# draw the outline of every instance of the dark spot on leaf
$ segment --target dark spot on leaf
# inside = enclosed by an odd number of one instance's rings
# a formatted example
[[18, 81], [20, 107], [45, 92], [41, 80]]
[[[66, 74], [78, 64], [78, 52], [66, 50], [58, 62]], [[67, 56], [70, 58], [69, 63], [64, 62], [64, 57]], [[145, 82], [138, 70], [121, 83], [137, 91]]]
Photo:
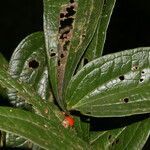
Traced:
[[119, 76], [119, 78], [122, 82], [124, 79], [124, 75]]
[[144, 79], [142, 78], [141, 77], [140, 82], [143, 82]]
[[65, 42], [65, 44], [63, 46], [63, 50], [66, 51], [67, 51], [67, 46], [69, 45], [70, 41], [69, 41]]
[[133, 65], [131, 70], [134, 71], [138, 70], [139, 66], [138, 68], [138, 65], [134, 65], [134, 67]]
[[119, 143], [119, 139], [116, 139], [116, 142], [114, 143], [118, 144]]
[[58, 79], [58, 94], [61, 95], [62, 95], [63, 80], [64, 78], [65, 68], [67, 60], [68, 54], [68, 50], [71, 38], [72, 38], [73, 28], [74, 18], [75, 18], [74, 14], [76, 13], [77, 5], [78, 4], [74, 3], [74, 0], [70, 0], [70, 3], [65, 5], [63, 5], [61, 6], [59, 22], [59, 26], [58, 43], [59, 41], [58, 46], [59, 46], [58, 53], [57, 69], [58, 73], [57, 77]]
[[58, 60], [58, 66], [60, 66], [60, 60]]
[[66, 17], [68, 17], [72, 16], [77, 12], [73, 10], [74, 8], [72, 5], [71, 7], [66, 9], [68, 13], [67, 12]]
[[70, 3], [74, 3], [74, 0], [70, 0]]
[[67, 38], [67, 34], [71, 31], [69, 29], [68, 31], [64, 31], [62, 35], [61, 33], [60, 39], [64, 39]]
[[129, 98], [125, 98], [122, 100], [126, 103], [128, 103], [129, 102]]
[[85, 38], [86, 34], [82, 34], [82, 37]]
[[39, 63], [35, 60], [31, 60], [30, 62], [29, 60], [29, 67], [35, 69], [39, 67]]
[[56, 56], [56, 53], [51, 53], [50, 56], [52, 57]]
[[[67, 51], [67, 48], [69, 47], [67, 47], [69, 43], [71, 38], [72, 38], [72, 32], [73, 28], [74, 16], [76, 12], [74, 9], [76, 8], [76, 5], [74, 4], [69, 4], [65, 6], [62, 6], [62, 10], [60, 12], [60, 17], [59, 30], [60, 48], [59, 53], [61, 53], [61, 51]], [[70, 3], [74, 3], [74, 0], [71, 0]], [[62, 18], [64, 19], [61, 19]]]
[[113, 135], [109, 135], [108, 138], [110, 140], [112, 136]]
[[104, 0], [104, 4], [106, 4], [107, 0]]
[[65, 17], [64, 13], [60, 13], [60, 18], [61, 18]]
[[60, 56], [62, 59], [64, 56], [63, 52]]
[[136, 71], [138, 68], [136, 65], [135, 67]]
[[71, 26], [74, 20], [73, 18], [66, 18], [68, 19], [61, 20], [60, 23], [60, 29], [65, 28], [67, 26]]
[[112, 144], [113, 147], [114, 145], [119, 143], [119, 139], [116, 139]]
[[89, 62], [87, 58], [84, 58], [83, 66], [84, 65], [85, 65]]

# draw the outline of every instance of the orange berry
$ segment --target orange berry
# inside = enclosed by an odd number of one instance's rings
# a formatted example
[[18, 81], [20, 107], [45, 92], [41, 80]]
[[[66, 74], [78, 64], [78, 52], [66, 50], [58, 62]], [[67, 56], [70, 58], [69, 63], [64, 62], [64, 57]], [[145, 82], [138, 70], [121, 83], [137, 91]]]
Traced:
[[65, 116], [65, 118], [62, 123], [62, 125], [66, 128], [70, 127], [68, 126], [73, 127], [74, 125], [74, 119], [70, 116]]

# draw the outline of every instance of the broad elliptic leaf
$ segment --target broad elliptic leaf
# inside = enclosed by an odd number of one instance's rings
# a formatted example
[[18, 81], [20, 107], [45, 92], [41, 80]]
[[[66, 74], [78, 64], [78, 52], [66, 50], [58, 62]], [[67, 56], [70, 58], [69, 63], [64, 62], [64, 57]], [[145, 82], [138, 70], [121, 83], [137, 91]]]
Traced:
[[[53, 120], [56, 124], [60, 123], [60, 120], [58, 115], [57, 117], [58, 112], [53, 105], [53, 104], [47, 101], [45, 101], [39, 96], [31, 85], [18, 81], [10, 76], [7, 72], [4, 67], [1, 67], [0, 74], [0, 86], [4, 87], [2, 88], [7, 88], [7, 90], [12, 90], [12, 89], [16, 92], [17, 96], [18, 97], [19, 97], [27, 104], [31, 104], [34, 110], [37, 114], [41, 115], [46, 118]], [[26, 146], [26, 142], [28, 142], [27, 140], [23, 139], [19, 138], [21, 137], [15, 138], [16, 137], [12, 134], [10, 134], [6, 133], [6, 142], [5, 140], [6, 146], [12, 146], [12, 143], [9, 141], [13, 139], [13, 147], [15, 146], [19, 146], [23, 148], [27, 147]], [[24, 141], [23, 143], [21, 142]], [[18, 144], [19, 143], [21, 144]], [[30, 144], [29, 145], [30, 147]]]
[[74, 25], [73, 29], [72, 38], [70, 42], [69, 52], [66, 64], [64, 79], [63, 92], [63, 99], [65, 100], [66, 89], [69, 82], [71, 78], [75, 72], [77, 68], [77, 66], [81, 58], [92, 39], [96, 30], [99, 19], [101, 16], [102, 9], [104, 1], [105, 0], [92, 0], [90, 1], [81, 0], [77, 1], [77, 5], [78, 5], [75, 18], [74, 21]]
[[[38, 95], [40, 95], [42, 101], [43, 100], [49, 101], [49, 105], [51, 105], [52, 109], [57, 113], [56, 109], [55, 108], [57, 107], [52, 107], [52, 105], [54, 106], [51, 101], [52, 101], [51, 89], [50, 89], [48, 77], [48, 72], [47, 65], [45, 47], [44, 36], [43, 32], [37, 32], [28, 36], [24, 39], [21, 42], [17, 47], [13, 53], [12, 57], [11, 57], [9, 65], [9, 72], [12, 77], [19, 80], [21, 82], [27, 83], [34, 88]], [[6, 133], [6, 146], [15, 147], [24, 147], [25, 149], [26, 145], [32, 146], [30, 145], [32, 144], [27, 141], [25, 141], [21, 138], [8, 133]], [[12, 104], [16, 106], [17, 107], [26, 107], [29, 105], [17, 94], [17, 90], [11, 89], [7, 91]], [[46, 108], [42, 107], [44, 108], [42, 109], [48, 109]]]
[[70, 137], [71, 131], [67, 130], [60, 124], [56, 124], [56, 122], [52, 120], [50, 120], [40, 116], [27, 111], [5, 107], [0, 107], [0, 129], [9, 132], [16, 134], [23, 137], [40, 146], [40, 147], [48, 150], [51, 149], [59, 150], [60, 148], [68, 150], [79, 150], [84, 148], [87, 149], [87, 144], [76, 136], [72, 134]]
[[150, 64], [149, 59], [150, 48], [138, 48], [136, 49], [128, 50], [121, 52], [108, 55], [104, 56], [93, 61], [89, 63], [80, 70], [72, 79], [70, 83], [66, 92], [67, 93], [65, 98], [67, 102], [68, 110], [75, 110], [79, 111], [83, 114], [98, 117], [110, 117], [114, 116], [115, 117], [146, 113], [150, 112], [150, 95], [149, 91], [150, 85]]
[[[35, 98], [35, 102], [33, 102], [33, 107], [36, 102], [39, 99], [41, 99], [41, 106], [44, 100], [48, 101], [49, 105], [48, 106], [54, 111], [58, 111], [52, 102], [52, 95], [51, 90], [49, 85], [48, 74], [47, 64], [45, 50], [44, 41], [44, 37], [43, 32], [37, 32], [28, 36], [23, 40], [22, 41], [15, 50], [11, 58], [9, 65], [9, 73], [11, 77], [17, 80], [22, 83], [26, 83], [23, 86], [27, 85], [26, 89], [29, 85], [28, 93], [31, 93], [31, 95], [36, 92], [38, 93], [37, 98], [38, 96], [37, 100]], [[9, 95], [12, 100], [14, 100], [14, 105], [15, 103], [18, 108], [22, 104], [23, 106], [24, 102], [23, 100], [22, 102], [22, 98], [18, 93], [18, 91], [13, 88], [12, 93], [10, 89], [9, 91]], [[47, 108], [45, 104], [43, 104], [43, 111]], [[29, 90], [33, 87], [33, 93]], [[20, 99], [20, 103], [17, 102], [17, 99]], [[31, 104], [32, 102], [31, 103], [26, 100], [26, 102]], [[23, 99], [25, 99], [24, 96]]]
[[[149, 127], [150, 122], [150, 118], [148, 118], [131, 124], [123, 127], [109, 130], [105, 131], [99, 131], [91, 132], [91, 140], [90, 142], [92, 146], [93, 150], [98, 150], [100, 149], [105, 150], [117, 150], [115, 149], [122, 150], [126, 149], [137, 150], [142, 150], [150, 134], [150, 125]], [[124, 123], [126, 119], [124, 117]], [[113, 123], [114, 122], [110, 123], [113, 124]]]
[[[43, 101], [42, 99], [36, 92], [32, 86], [26, 83], [21, 82], [11, 77], [6, 70], [2, 67], [1, 66], [0, 75], [0, 86], [4, 87], [2, 88], [12, 89], [10, 90], [15, 89], [13, 90], [18, 92], [17, 93], [18, 97], [21, 97], [27, 104], [31, 104], [36, 113], [43, 116], [44, 117], [55, 120], [57, 123], [59, 120], [57, 116], [56, 118], [55, 109], [53, 111], [53, 106], [47, 101]], [[52, 117], [53, 115], [53, 119]]]
[[108, 0], [104, 1], [102, 10], [100, 19], [99, 20], [96, 30], [91, 42], [89, 44], [86, 50], [85, 54], [84, 54], [79, 66], [76, 72], [82, 68], [82, 66], [86, 65], [89, 62], [101, 56], [102, 55], [105, 42], [106, 38], [107, 30], [110, 20], [116, 0]]
[[[102, 10], [96, 30], [91, 42], [90, 42], [88, 46], [81, 62], [80, 63], [79, 67], [77, 71], [83, 67], [86, 64], [96, 58], [100, 57], [102, 55], [104, 43], [105, 43], [106, 35], [106, 33], [110, 19], [115, 3], [115, 0], [108, 0], [103, 2]], [[81, 119], [82, 118], [76, 120], [76, 129], [79, 136], [88, 141], [89, 135], [89, 123], [87, 120], [86, 122]], [[90, 121], [90, 118], [89, 119]]]
[[[44, 100], [48, 100], [48, 99], [50, 95], [50, 90], [48, 78], [47, 64], [46, 59], [45, 48], [44, 43], [44, 39], [43, 32], [37, 32], [28, 36], [23, 40], [21, 42], [14, 51], [9, 64], [9, 72], [12, 77], [16, 79], [18, 79], [22, 82], [28, 83], [32, 86], [34, 87], [34, 88], [41, 97]], [[16, 91], [12, 90], [10, 90], [9, 93], [9, 97], [11, 101], [15, 106], [19, 107], [26, 104], [18, 97]]]
[[3, 67], [1, 67], [0, 74], [0, 85], [5, 88], [10, 89], [15, 89], [13, 90], [17, 91], [17, 96], [20, 97], [22, 97], [20, 98], [26, 102], [24, 103], [31, 104], [34, 109], [36, 113], [37, 114], [41, 115], [44, 118], [46, 118], [53, 121], [56, 124], [62, 126], [61, 124], [62, 118], [60, 112], [55, 108], [54, 104], [47, 101], [41, 100], [43, 99], [39, 96], [31, 85], [18, 81], [10, 76], [7, 72]]
[[[100, 13], [102, 8], [103, 0], [94, 0], [90, 1], [80, 0], [60, 0], [56, 1], [44, 0], [44, 29], [48, 62], [49, 66], [50, 78], [53, 90], [58, 103], [62, 109], [66, 110], [64, 100], [62, 96], [69, 81], [74, 72], [79, 61], [82, 55], [87, 47], [93, 36], [97, 26], [100, 17]], [[95, 19], [96, 16], [99, 19]], [[62, 89], [64, 85], [64, 90]]]

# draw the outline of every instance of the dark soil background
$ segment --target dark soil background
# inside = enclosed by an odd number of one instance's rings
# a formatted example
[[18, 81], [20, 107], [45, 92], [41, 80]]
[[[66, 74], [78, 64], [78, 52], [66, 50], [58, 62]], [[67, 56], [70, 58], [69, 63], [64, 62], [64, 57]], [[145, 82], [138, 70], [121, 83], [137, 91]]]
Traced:
[[[117, 1], [111, 20], [108, 31], [104, 54], [122, 50], [132, 48], [143, 46], [150, 46], [150, 28], [149, 30], [150, 24], [150, 0], [117, 0]], [[1, 0], [0, 3], [0, 53], [1, 51], [8, 60], [16, 47], [23, 38], [29, 34], [43, 29], [42, 16], [43, 11], [43, 7], [42, 0]]]
[[[150, 46], [150, 0], [117, 0], [117, 1], [111, 20], [108, 30], [107, 37], [104, 54], [110, 53], [127, 49], [146, 46]], [[42, 0], [1, 0], [0, 3], [0, 52], [9, 60], [14, 50], [21, 40], [26, 36], [34, 32], [43, 30], [43, 24], [42, 19], [43, 7]], [[147, 143], [145, 150], [150, 146], [150, 144]]]
[[42, 31], [43, 29], [43, 21], [42, 23], [43, 15], [43, 8], [42, 0], [1, 0], [0, 3], [0, 53], [1, 51], [4, 55], [6, 57], [9, 59], [12, 53], [21, 40], [31, 33], [38, 31]]

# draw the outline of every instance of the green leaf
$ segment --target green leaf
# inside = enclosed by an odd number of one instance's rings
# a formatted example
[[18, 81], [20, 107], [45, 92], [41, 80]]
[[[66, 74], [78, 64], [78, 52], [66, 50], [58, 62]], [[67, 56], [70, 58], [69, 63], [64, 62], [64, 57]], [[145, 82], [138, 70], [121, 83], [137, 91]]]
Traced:
[[88, 47], [84, 56], [85, 61], [91, 61], [96, 58], [100, 57], [102, 54], [106, 38], [107, 30], [110, 20], [116, 0], [105, 0], [103, 6], [101, 16], [99, 20], [97, 28], [93, 38], [91, 42]]
[[[0, 52], [0, 69], [2, 65], [7, 71], [8, 66], [8, 62], [2, 54]], [[5, 89], [0, 86], [0, 96], [3, 96], [1, 97], [0, 98], [5, 98], [3, 99], [7, 98], [7, 93]]]
[[139, 49], [134, 49], [112, 54], [104, 56], [91, 62], [81, 69], [72, 79], [70, 83], [66, 92], [66, 97], [67, 105], [69, 110], [76, 110], [81, 112], [82, 114], [99, 117], [125, 116], [129, 115], [146, 113], [150, 112], [150, 95], [149, 91], [150, 85], [150, 73], [149, 75], [150, 70], [149, 66], [150, 66], [149, 62], [150, 58], [149, 59], [150, 48], [137, 48]]
[[18, 148], [31, 149], [32, 145], [32, 143], [28, 140], [25, 139], [19, 136], [15, 135], [11, 133], [6, 133], [5, 146], [4, 147]]
[[[42, 100], [40, 96], [39, 96], [31, 85], [17, 81], [17, 80], [12, 78], [6, 71], [3, 67], [1, 67], [0, 74], [0, 85], [3, 87], [9, 89], [7, 90], [12, 89], [10, 90], [15, 89], [13, 90], [18, 92], [17, 93], [18, 97], [21, 97], [26, 103], [31, 104], [36, 112], [44, 117], [55, 120], [56, 122], [60, 122], [59, 121], [58, 117], [56, 117], [55, 109], [53, 109], [53, 107], [49, 102], [45, 101]], [[50, 117], [52, 118], [49, 118]]]
[[[99, 0], [86, 1], [82, 0], [72, 1], [63, 0], [56, 1], [44, 0], [44, 28], [46, 44], [47, 58], [48, 56], [49, 71], [52, 87], [56, 98], [61, 108], [65, 110], [65, 103], [62, 97], [62, 92], [65, 92], [65, 89], [70, 79], [73, 74], [80, 59], [92, 38], [96, 29], [99, 20], [94, 17], [100, 18], [100, 14], [102, 6], [103, 0], [99, 1]], [[62, 89], [64, 84], [64, 90]], [[67, 36], [66, 38], [63, 36]]]
[[[83, 8], [80, 8], [84, 10], [82, 10], [82, 16], [81, 14], [80, 15], [81, 11], [77, 9], [77, 14], [75, 20], [74, 35], [76, 36], [72, 37], [70, 50], [69, 50], [71, 54], [70, 53], [71, 60], [68, 61], [68, 70], [66, 67], [66, 74], [71, 73], [70, 70], [71, 67], [69, 66], [71, 62], [74, 63], [72, 66], [75, 71], [76, 67], [76, 66], [80, 59], [87, 46], [89, 50], [89, 45], [91, 48], [91, 43], [92, 43], [96, 44], [94, 42], [90, 42], [92, 36], [94, 40], [95, 38], [93, 35], [96, 29], [98, 23], [98, 19], [95, 19], [96, 11], [98, 15], [98, 18], [100, 18], [101, 13], [104, 1], [102, 0], [101, 1], [97, 2], [99, 1], [91, 2], [93, 1], [84, 2], [84, 5], [85, 5], [87, 2], [86, 7], [84, 6], [85, 10]], [[88, 121], [85, 121], [85, 116], [83, 116], [79, 117], [81, 118], [77, 117], [75, 123], [76, 121], [75, 128], [77, 133], [79, 137], [80, 137], [86, 141], [88, 142], [89, 140], [89, 132], [90, 126], [89, 122], [90, 118], [88, 118]], [[83, 22], [83, 18], [85, 19], [86, 17], [82, 17], [87, 14], [86, 13], [87, 10], [89, 11], [91, 8], [91, 16], [86, 19], [90, 21], [86, 23]], [[69, 82], [70, 79], [67, 77], [64, 82], [65, 83]], [[83, 7], [83, 3], [78, 2], [81, 4], [78, 4], [82, 7]], [[83, 27], [79, 28], [77, 28], [81, 26], [80, 24], [83, 24]], [[73, 56], [76, 56], [76, 52], [78, 54], [76, 58]], [[92, 7], [94, 7], [96, 8], [92, 10]], [[80, 67], [84, 65], [82, 63]], [[81, 37], [83, 38], [81, 40], [80, 36]], [[92, 21], [92, 25], [91, 27], [91, 23]], [[85, 40], [83, 36], [85, 36]], [[65, 93], [65, 89], [64, 87], [64, 91]], [[85, 8], [87, 7], [87, 9]], [[80, 33], [82, 34], [79, 34]], [[89, 44], [90, 43], [90, 46]], [[90, 50], [91, 52], [91, 49]], [[92, 50], [93, 52], [93, 49]], [[77, 60], [74, 60], [75, 59]], [[74, 61], [76, 62], [73, 62]], [[67, 84], [66, 85], [67, 87]]]
[[[45, 51], [44, 38], [43, 32], [37, 32], [28, 36], [24, 39], [21, 42], [14, 51], [9, 64], [9, 72], [12, 77], [19, 80], [20, 82], [24, 82], [29, 84], [34, 88], [37, 93], [37, 94], [41, 96], [41, 100], [45, 100], [50, 101], [48, 104], [54, 112], [54, 114], [58, 114], [58, 107], [56, 110], [56, 108], [52, 103], [52, 95], [51, 90], [49, 85], [48, 74], [47, 64]], [[6, 145], [9, 146], [13, 145], [13, 147], [26, 147], [29, 145], [31, 148], [31, 143], [29, 143], [23, 139], [19, 137], [12, 134], [6, 133]], [[10, 99], [11, 99], [11, 103], [18, 107], [25, 107], [23, 106], [29, 107], [27, 103], [19, 96], [16, 90], [12, 89], [10, 89], [8, 94]], [[47, 112], [47, 107], [43, 107]]]
[[[137, 150], [137, 149], [141, 150], [146, 142], [150, 134], [150, 128], [149, 123], [150, 125], [150, 119], [148, 118], [134, 123], [133, 123], [127, 126], [121, 127], [123, 128], [118, 128], [110, 130], [104, 131], [91, 132], [91, 143], [93, 150], [97, 150], [102, 149], [107, 150], [126, 149]], [[124, 123], [127, 119], [124, 118]], [[113, 123], [112, 121], [111, 126]], [[131, 117], [130, 119], [132, 119]]]
[[5, 133], [2, 131], [0, 131], [0, 148], [2, 148], [4, 146], [5, 142]]
[[87, 145], [80, 139], [75, 135], [70, 136], [71, 132], [72, 131], [67, 130], [60, 124], [56, 124], [53, 120], [49, 120], [38, 115], [25, 111], [17, 109], [8, 108], [4, 107], [0, 107], [0, 129], [1, 129], [8, 132], [14, 133], [27, 139], [43, 148], [48, 149], [60, 149], [60, 147], [64, 149], [71, 150], [71, 149], [75, 150], [79, 150], [84, 148], [87, 149]]
[[90, 118], [85, 116], [80, 115], [82, 116], [78, 117], [80, 116], [76, 117], [74, 117], [75, 121], [75, 125], [74, 126], [78, 136], [79, 137], [85, 141], [89, 143], [90, 128]]
[[58, 84], [57, 65], [58, 57], [57, 59], [58, 53], [58, 45], [59, 27], [59, 21], [60, 11], [61, 5], [64, 5], [68, 3], [68, 0], [61, 0], [53, 1], [49, 0], [45, 0], [43, 1], [44, 5], [44, 29], [45, 39], [46, 51], [48, 62], [48, 69], [51, 83], [53, 92], [56, 99], [59, 105], [64, 109], [65, 109], [64, 103], [59, 99], [58, 92]]
[[102, 55], [102, 53], [103, 51], [106, 38], [107, 31], [111, 17], [116, 1], [117, 0], [105, 0], [105, 1], [102, 12], [100, 21], [98, 27], [98, 39], [96, 51], [96, 55], [97, 57]]
[[[93, 37], [92, 40], [88, 46], [86, 50], [86, 52], [83, 57], [83, 59], [80, 64], [78, 69], [80, 69], [87, 63], [92, 60], [101, 56], [103, 51], [103, 46], [105, 42], [106, 34], [106, 33], [110, 19], [115, 3], [115, 0], [108, 0], [110, 1], [105, 1], [103, 5], [103, 9], [101, 11], [101, 16], [99, 20], [97, 28]], [[77, 132], [80, 137], [87, 141], [89, 140], [89, 123], [87, 122], [82, 121], [82, 118], [80, 121], [79, 117], [76, 121], [76, 125], [75, 127]]]
[[[38, 102], [36, 98], [34, 100], [31, 95], [30, 99], [26, 99], [26, 96], [30, 94], [22, 96], [23, 93], [19, 94], [17, 90], [13, 88], [9, 88], [8, 93], [10, 100], [11, 98], [11, 103], [18, 107], [24, 107], [24, 106], [28, 108], [30, 105], [27, 104], [32, 104], [33, 108], [38, 107], [34, 112], [39, 113], [45, 117], [49, 118], [49, 114], [53, 114], [53, 119], [58, 121], [62, 120], [59, 109], [53, 104], [52, 99], [53, 99], [48, 79], [48, 74], [46, 58], [44, 42], [44, 37], [42, 32], [37, 32], [28, 36], [23, 40], [21, 42], [15, 50], [11, 58], [9, 66], [9, 74], [14, 78], [18, 80], [22, 83], [26, 83], [31, 84], [26, 87], [27, 89], [29, 86], [28, 93], [30, 93], [33, 89], [33, 93], [39, 95], [39, 101], [41, 101], [42, 102]], [[16, 146], [26, 147], [28, 141], [24, 141], [22, 138], [6, 133], [6, 145], [9, 146], [13, 144], [13, 147]], [[49, 101], [44, 103], [45, 99], [47, 101]], [[33, 100], [31, 103], [31, 99]], [[40, 108], [40, 113], [39, 111]]]
[[[27, 95], [30, 95], [31, 99], [27, 99], [23, 96], [18, 94], [18, 90], [13, 88], [13, 93], [9, 92], [10, 98], [14, 99], [14, 103], [18, 106], [21, 103], [25, 104], [22, 101], [17, 105], [17, 98], [22, 100], [23, 97], [27, 103], [31, 104], [36, 107], [37, 105], [41, 105], [41, 108], [39, 109], [43, 111], [47, 109], [47, 103], [50, 110], [51, 109], [54, 111], [58, 112], [58, 110], [50, 100], [52, 101], [52, 97], [51, 90], [49, 85], [48, 76], [47, 66], [45, 50], [44, 43], [44, 37], [42, 32], [36, 32], [26, 37], [18, 46], [14, 52], [11, 58], [9, 66], [9, 74], [12, 76], [9, 79], [11, 83], [11, 78], [17, 79], [19, 82], [14, 83], [14, 86], [18, 85], [19, 86], [24, 86], [22, 87], [27, 89], [26, 90]], [[34, 98], [35, 102], [30, 102], [32, 98], [32, 96], [37, 98], [38, 99]], [[46, 100], [50, 102], [42, 102]], [[22, 85], [21, 84], [21, 83], [26, 83]], [[42, 103], [40, 104], [35, 104], [37, 103]], [[36, 101], [39, 99], [39, 102]], [[45, 115], [48, 116], [48, 115], [49, 114]], [[17, 88], [19, 87], [14, 87]], [[37, 96], [34, 95], [36, 94]]]
[[85, 65], [89, 62], [95, 59], [96, 58], [100, 57], [102, 54], [106, 38], [107, 30], [110, 20], [116, 0], [107, 0], [105, 1], [104, 1], [102, 10], [101, 15], [101, 16], [98, 23], [97, 28], [93, 37], [92, 40], [88, 46], [84, 55], [83, 54], [83, 59], [82, 59], [78, 68], [77, 71], [79, 70]]
[[8, 64], [8, 62], [4, 56], [0, 53], [0, 66], [3, 65], [7, 70]]
[[[34, 33], [28, 36], [23, 40], [22, 41], [15, 50], [11, 58], [9, 65], [9, 72], [12, 77], [16, 79], [18, 79], [22, 82], [28, 83], [34, 87], [37, 92], [41, 97], [44, 100], [48, 100], [48, 99], [50, 95], [50, 89], [49, 85], [48, 76], [47, 66], [45, 50], [44, 41], [44, 37], [42, 32], [36, 32], [38, 33]], [[16, 91], [12, 90], [10, 90], [9, 93], [10, 96], [8, 97], [10, 98], [12, 103], [17, 106], [24, 105], [24, 103], [17, 95]]]
[[24, 83], [20, 83], [20, 82], [12, 78], [6, 71], [3, 67], [2, 67], [0, 71], [0, 85], [8, 89], [12, 89], [13, 88], [16, 92], [17, 90], [17, 95], [27, 103], [32, 105], [36, 113], [37, 114], [41, 115], [43, 118], [47, 118], [51, 120], [56, 124], [60, 124], [62, 120], [62, 115], [61, 115], [59, 110], [53, 105], [55, 104], [45, 101], [43, 101], [39, 95], [36, 92], [33, 88], [33, 87], [29, 85]]
[[87, 48], [93, 37], [96, 30], [99, 19], [101, 16], [102, 9], [104, 0], [90, 0], [92, 1], [79, 0], [78, 2], [78, 6], [75, 19], [74, 25], [74, 29], [72, 39], [71, 39], [69, 52], [66, 65], [64, 78], [63, 97], [64, 101], [65, 99], [66, 89], [71, 78], [75, 72], [77, 68], [77, 66], [82, 56]]

